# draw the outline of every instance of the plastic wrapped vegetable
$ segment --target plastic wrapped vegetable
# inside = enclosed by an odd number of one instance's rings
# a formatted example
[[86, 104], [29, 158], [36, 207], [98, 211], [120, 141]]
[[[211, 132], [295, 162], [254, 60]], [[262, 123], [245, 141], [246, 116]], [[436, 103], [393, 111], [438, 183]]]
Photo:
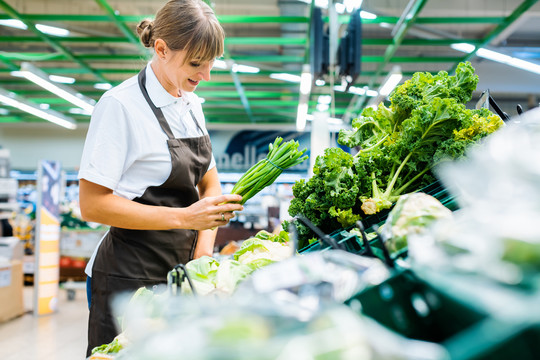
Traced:
[[386, 245], [390, 253], [394, 253], [398, 252], [407, 246], [409, 236], [423, 232], [437, 220], [444, 219], [452, 217], [452, 212], [435, 198], [424, 193], [412, 193], [401, 196], [395, 206], [390, 213], [384, 225], [383, 234], [388, 239]]

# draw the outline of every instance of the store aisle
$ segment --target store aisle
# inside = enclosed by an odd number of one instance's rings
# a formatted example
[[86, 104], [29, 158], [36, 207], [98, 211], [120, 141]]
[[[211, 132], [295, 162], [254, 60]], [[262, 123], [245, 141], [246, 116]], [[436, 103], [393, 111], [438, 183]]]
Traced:
[[[76, 360], [85, 358], [88, 314], [85, 290], [76, 290], [75, 299], [70, 301], [67, 297], [67, 291], [61, 289], [59, 299], [59, 311], [53, 315], [37, 318], [30, 312], [16, 319], [0, 324], [0, 359], [5, 360]], [[33, 287], [25, 287], [25, 309], [31, 309]]]

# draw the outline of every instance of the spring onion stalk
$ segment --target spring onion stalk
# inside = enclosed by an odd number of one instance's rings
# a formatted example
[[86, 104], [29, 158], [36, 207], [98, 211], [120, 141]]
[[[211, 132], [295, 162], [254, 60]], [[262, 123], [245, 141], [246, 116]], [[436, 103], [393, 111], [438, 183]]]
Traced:
[[271, 185], [284, 170], [301, 163], [309, 157], [307, 155], [302, 156], [308, 149], [298, 150], [299, 144], [297, 141], [293, 140], [283, 143], [282, 137], [277, 137], [273, 143], [269, 144], [269, 152], [266, 158], [261, 160], [254, 165], [245, 173], [242, 176], [232, 189], [231, 194], [238, 194], [242, 196], [241, 204], [243, 204], [267, 186]]

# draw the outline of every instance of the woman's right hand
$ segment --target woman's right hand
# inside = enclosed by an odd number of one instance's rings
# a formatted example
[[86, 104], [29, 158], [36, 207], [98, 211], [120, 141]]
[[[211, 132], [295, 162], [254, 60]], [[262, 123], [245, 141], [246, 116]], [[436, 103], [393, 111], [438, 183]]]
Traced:
[[241, 195], [227, 194], [226, 195], [222, 195], [203, 198], [185, 209], [186, 211], [185, 219], [187, 227], [194, 230], [202, 230], [211, 229], [216, 227], [225, 225], [235, 216], [234, 211], [243, 211], [243, 206], [239, 203], [242, 199]]

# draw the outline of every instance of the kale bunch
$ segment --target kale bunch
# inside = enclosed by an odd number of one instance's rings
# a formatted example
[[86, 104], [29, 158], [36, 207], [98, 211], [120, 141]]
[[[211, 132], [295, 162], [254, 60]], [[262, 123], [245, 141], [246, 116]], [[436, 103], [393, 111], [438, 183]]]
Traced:
[[[376, 109], [365, 108], [359, 118], [352, 120], [352, 130], [341, 130], [338, 139], [340, 145], [359, 150], [354, 156], [338, 148], [326, 149], [324, 155], [317, 158], [311, 179], [297, 181], [293, 187], [293, 199], [288, 211], [291, 216], [303, 215], [327, 233], [353, 225], [357, 220], [391, 207], [401, 195], [419, 190], [435, 180], [431, 170], [443, 161], [458, 159], [463, 156], [466, 150], [503, 125], [502, 119], [486, 109], [470, 110], [464, 106], [470, 100], [478, 82], [478, 78], [470, 62], [458, 64], [454, 77], [443, 71], [435, 75], [419, 72], [394, 90], [390, 97], [390, 107], [380, 103]], [[299, 235], [299, 248], [305, 246], [313, 235], [308, 228], [295, 221]]]

